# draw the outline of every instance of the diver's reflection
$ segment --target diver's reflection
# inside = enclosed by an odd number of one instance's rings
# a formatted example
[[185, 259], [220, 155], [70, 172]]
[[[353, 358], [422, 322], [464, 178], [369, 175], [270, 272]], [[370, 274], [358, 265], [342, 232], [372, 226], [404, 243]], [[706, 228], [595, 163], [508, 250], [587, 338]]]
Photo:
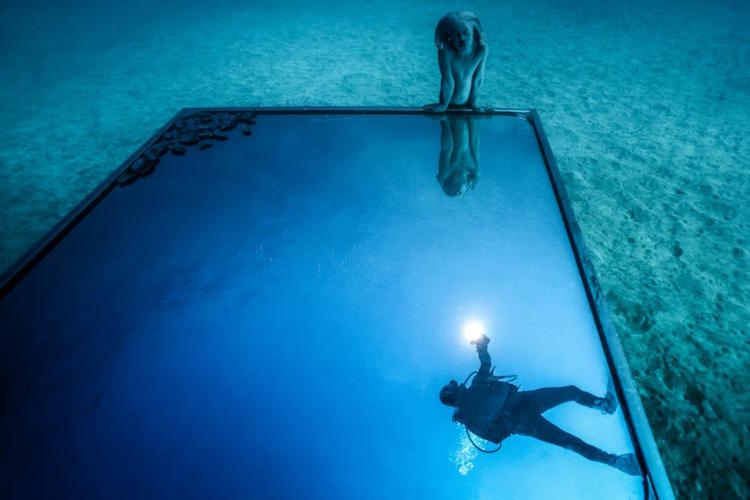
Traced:
[[445, 193], [449, 196], [462, 196], [469, 188], [473, 189], [478, 179], [480, 170], [479, 157], [479, 130], [477, 118], [467, 114], [449, 114], [441, 116], [441, 146], [437, 179]]
[[[473, 434], [498, 445], [496, 452], [503, 440], [513, 434], [518, 434], [533, 437], [578, 453], [586, 458], [612, 466], [630, 475], [641, 475], [635, 454], [614, 455], [595, 447], [559, 428], [543, 417], [542, 413], [560, 404], [573, 401], [584, 406], [600, 410], [610, 415], [616, 411], [617, 401], [611, 388], [603, 398], [597, 397], [574, 386], [544, 388], [530, 391], [519, 391], [517, 386], [500, 379], [507, 378], [495, 376], [491, 367], [491, 360], [487, 347], [490, 339], [482, 334], [478, 340], [473, 341], [480, 359], [480, 367], [468, 388], [465, 384], [458, 384], [454, 379], [440, 391], [440, 400], [445, 404], [455, 408], [453, 420], [464, 424]], [[488, 451], [481, 448], [472, 442], [481, 451]]]

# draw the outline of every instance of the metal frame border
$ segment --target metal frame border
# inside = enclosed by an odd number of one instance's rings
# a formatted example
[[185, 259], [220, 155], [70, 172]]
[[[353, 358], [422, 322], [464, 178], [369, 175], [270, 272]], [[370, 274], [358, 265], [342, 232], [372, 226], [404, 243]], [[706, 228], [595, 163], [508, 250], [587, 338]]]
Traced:
[[[542, 126], [539, 115], [535, 109], [492, 109], [481, 112], [466, 110], [450, 110], [449, 113], [467, 113], [492, 116], [514, 116], [526, 120], [533, 129], [543, 158], [581, 278], [607, 360], [621, 399], [626, 422], [633, 437], [637, 456], [646, 474], [644, 485], [647, 498], [654, 497], [661, 500], [670, 500], [674, 498], [673, 492], [633, 379], [621, 344], [609, 315], [601, 288], [588, 255], [580, 227], [577, 223], [558, 168]], [[0, 300], [71, 230], [115, 187], [118, 177], [146, 150], [181, 117], [197, 112], [235, 112], [252, 111], [258, 114], [323, 114], [422, 115], [429, 114], [420, 108], [376, 107], [210, 107], [206, 108], [184, 108], [161, 127], [44, 236], [0, 276]]]

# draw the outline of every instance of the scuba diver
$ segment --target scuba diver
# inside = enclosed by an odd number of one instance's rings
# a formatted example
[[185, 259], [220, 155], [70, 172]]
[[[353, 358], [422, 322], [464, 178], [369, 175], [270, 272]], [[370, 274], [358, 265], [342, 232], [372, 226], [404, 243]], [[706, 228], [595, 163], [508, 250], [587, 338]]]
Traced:
[[[588, 459], [612, 466], [630, 475], [637, 476], [641, 474], [635, 454], [614, 455], [595, 447], [559, 428], [542, 416], [544, 412], [558, 405], [570, 401], [611, 414], [616, 411], [617, 403], [613, 390], [609, 390], [604, 398], [597, 397], [574, 386], [544, 388], [520, 392], [518, 386], [502, 379], [513, 380], [515, 376], [495, 376], [487, 346], [491, 340], [482, 333], [479, 338], [471, 342], [476, 348], [480, 362], [479, 370], [471, 374], [462, 385], [453, 379], [440, 390], [440, 402], [455, 408], [452, 419], [465, 425], [470, 441], [472, 433], [497, 445], [496, 449], [488, 451], [471, 442], [480, 452], [491, 453], [499, 450], [504, 439], [513, 434], [528, 436], [562, 447], [577, 453]], [[471, 385], [467, 387], [468, 379], [475, 373]]]

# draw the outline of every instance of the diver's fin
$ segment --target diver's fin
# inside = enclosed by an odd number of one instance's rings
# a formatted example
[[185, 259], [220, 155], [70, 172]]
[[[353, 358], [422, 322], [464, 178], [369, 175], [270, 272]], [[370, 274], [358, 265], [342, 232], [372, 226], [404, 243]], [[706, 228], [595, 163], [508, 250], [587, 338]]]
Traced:
[[617, 456], [613, 461], [612, 466], [627, 474], [634, 476], [641, 476], [641, 471], [636, 456], [632, 453]]
[[597, 406], [603, 413], [608, 414], [613, 414], [617, 410], [618, 402], [616, 392], [614, 387], [614, 383], [611, 376], [608, 381], [607, 391], [604, 397], [599, 400]]

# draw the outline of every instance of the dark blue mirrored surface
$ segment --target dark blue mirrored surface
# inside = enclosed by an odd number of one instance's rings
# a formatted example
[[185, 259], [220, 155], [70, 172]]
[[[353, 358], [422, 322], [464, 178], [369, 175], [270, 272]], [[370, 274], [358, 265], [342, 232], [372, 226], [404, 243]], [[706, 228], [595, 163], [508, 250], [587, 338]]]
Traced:
[[[575, 386], [568, 400], [543, 412], [547, 422], [612, 457], [634, 452], [621, 409], [607, 415], [579, 394], [604, 397], [610, 384], [609, 370], [533, 128], [527, 121], [511, 116], [434, 118], [417, 115], [259, 115], [249, 138], [236, 129], [207, 149], [190, 148], [184, 156], [164, 156], [151, 175], [114, 189], [0, 301], [3, 351], [2, 490], [7, 496], [277, 498], [642, 498], [643, 479], [582, 453], [580, 444], [555, 445], [523, 431], [510, 434], [495, 454], [480, 453], [438, 395], [451, 378], [461, 382], [481, 364], [462, 331], [469, 320], [482, 323], [496, 374], [513, 374], [520, 393], [543, 388]], [[492, 451], [497, 445], [472, 436], [480, 447]]]

